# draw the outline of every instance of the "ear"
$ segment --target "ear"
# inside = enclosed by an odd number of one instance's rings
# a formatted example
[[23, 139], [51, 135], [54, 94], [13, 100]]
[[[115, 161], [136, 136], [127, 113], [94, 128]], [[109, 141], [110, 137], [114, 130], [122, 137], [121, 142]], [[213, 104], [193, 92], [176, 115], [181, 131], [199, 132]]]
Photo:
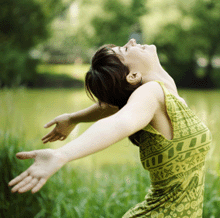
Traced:
[[141, 82], [141, 80], [142, 76], [140, 72], [130, 72], [126, 77], [127, 82], [131, 84], [131, 85], [135, 85]]

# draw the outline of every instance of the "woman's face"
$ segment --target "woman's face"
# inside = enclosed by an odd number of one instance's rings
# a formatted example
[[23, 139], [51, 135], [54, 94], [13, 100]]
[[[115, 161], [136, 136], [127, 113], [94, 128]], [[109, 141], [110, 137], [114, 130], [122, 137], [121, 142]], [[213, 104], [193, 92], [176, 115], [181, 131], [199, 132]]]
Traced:
[[132, 40], [129, 40], [127, 44], [126, 44], [122, 47], [114, 47], [113, 50], [121, 57], [121, 61], [127, 66], [128, 66], [130, 71], [138, 71], [143, 72], [147, 70], [151, 70], [150, 71], [154, 70], [158, 67], [158, 63], [160, 65], [156, 50], [156, 46], [154, 45], [143, 45], [137, 44], [135, 39], [130, 39]]

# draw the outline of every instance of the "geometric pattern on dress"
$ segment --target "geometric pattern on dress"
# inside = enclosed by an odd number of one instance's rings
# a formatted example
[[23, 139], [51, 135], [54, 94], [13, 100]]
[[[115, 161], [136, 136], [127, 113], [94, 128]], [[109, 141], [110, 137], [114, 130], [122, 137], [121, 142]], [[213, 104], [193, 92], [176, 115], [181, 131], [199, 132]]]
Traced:
[[131, 208], [123, 217], [124, 218], [144, 217], [161, 218], [171, 218], [175, 217], [192, 218], [202, 218], [204, 186], [204, 170], [205, 158], [210, 148], [211, 140], [211, 133], [204, 123], [197, 117], [193, 111], [167, 90], [162, 82], [157, 81], [161, 86], [165, 95], [166, 109], [172, 125], [173, 131], [173, 139], [169, 140], [167, 139], [155, 129], [150, 124], [143, 129], [144, 131], [140, 136], [140, 143], [139, 147], [140, 151], [140, 157], [143, 167], [150, 172], [151, 186], [146, 196], [144, 201]]

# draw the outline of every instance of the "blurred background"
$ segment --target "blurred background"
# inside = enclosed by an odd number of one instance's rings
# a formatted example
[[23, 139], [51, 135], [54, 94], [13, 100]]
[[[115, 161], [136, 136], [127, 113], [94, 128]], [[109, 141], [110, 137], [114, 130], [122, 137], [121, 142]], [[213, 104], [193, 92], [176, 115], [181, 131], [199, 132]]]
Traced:
[[[65, 74], [77, 79], [82, 79], [86, 71], [84, 67], [89, 63], [92, 55], [99, 46], [108, 43], [123, 45], [131, 38], [135, 38], [138, 43], [154, 44], [157, 46], [160, 59], [164, 67], [174, 78], [179, 87], [196, 88], [220, 88], [220, 60], [219, 56], [220, 50], [219, 41], [220, 30], [219, 25], [220, 21], [219, 4], [218, 0], [192, 0], [180, 1], [168, 0], [164, 1], [160, 0], [114, 0], [110, 1], [86, 0], [19, 0], [1, 0], [0, 19], [1, 24], [0, 39], [0, 61], [1, 66], [0, 87], [15, 87], [19, 86], [32, 87], [41, 87], [58, 86], [63, 82], [63, 86], [68, 86], [67, 77], [59, 77], [58, 74]], [[82, 72], [74, 67], [81, 65]]]
[[[55, 142], [43, 146], [40, 139], [52, 129], [43, 129], [44, 124], [61, 114], [80, 110], [94, 103], [86, 96], [84, 89], [84, 77], [89, 67], [91, 57], [99, 46], [110, 43], [122, 46], [131, 38], [135, 38], [138, 44], [155, 44], [163, 67], [174, 79], [179, 89], [179, 93], [186, 101], [190, 107], [205, 123], [211, 130], [213, 137], [213, 143], [207, 159], [207, 180], [205, 198], [204, 217], [220, 217], [220, 185], [219, 180], [220, 170], [219, 166], [220, 148], [220, 115], [220, 0], [215, 0], [78, 0], [0, 0], [0, 134], [1, 145], [0, 172], [3, 179], [0, 188], [0, 211], [3, 217], [26, 217], [121, 217], [125, 211], [138, 202], [142, 201], [149, 186], [149, 179], [146, 172], [141, 169], [138, 152], [138, 148], [134, 146], [126, 139], [97, 154], [82, 159], [69, 164], [67, 168], [54, 176], [40, 192], [34, 196], [29, 193], [22, 195], [11, 195], [6, 183], [31, 164], [18, 161], [13, 157], [17, 151], [38, 149], [48, 147], [55, 148], [63, 145], [73, 139], [92, 124], [79, 124], [65, 142]], [[94, 194], [100, 196], [94, 201]]]

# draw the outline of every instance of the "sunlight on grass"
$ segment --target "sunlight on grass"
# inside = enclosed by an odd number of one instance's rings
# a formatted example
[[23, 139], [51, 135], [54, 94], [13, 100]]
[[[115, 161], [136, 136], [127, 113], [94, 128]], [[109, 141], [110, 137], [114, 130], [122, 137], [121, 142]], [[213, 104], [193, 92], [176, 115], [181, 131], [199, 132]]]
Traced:
[[[65, 113], [71, 113], [87, 107], [93, 104], [93, 103], [87, 96], [84, 90], [51, 89], [37, 90], [18, 89], [16, 90], [3, 90], [0, 94], [0, 116], [1, 120], [0, 125], [0, 129], [4, 131], [8, 129], [14, 134], [18, 135], [19, 133], [27, 141], [32, 141], [36, 148], [41, 146], [55, 148], [62, 146], [69, 142], [85, 131], [93, 123], [80, 123], [65, 141], [59, 141], [42, 145], [41, 138], [53, 129], [53, 126], [47, 129], [43, 128], [45, 124], [59, 115]], [[219, 146], [220, 136], [218, 133], [218, 129], [220, 129], [220, 122], [219, 118], [220, 104], [216, 99], [220, 99], [220, 93], [217, 91], [197, 91], [181, 90], [180, 95], [184, 97], [188, 104], [209, 127], [213, 136], [213, 144], [208, 155], [208, 161], [207, 168], [218, 168], [220, 151]], [[107, 163], [138, 165], [140, 166], [138, 147], [132, 145], [126, 138], [120, 142], [99, 153], [87, 157], [70, 164], [73, 165], [82, 165], [90, 170], [93, 165], [100, 166]], [[31, 146], [29, 150], [33, 149]]]
[[[5, 89], [0, 92], [0, 132], [1, 152], [0, 163], [2, 179], [2, 184], [0, 188], [3, 217], [23, 217], [23, 214], [29, 214], [29, 217], [38, 217], [87, 218], [91, 217], [120, 218], [131, 207], [144, 200], [144, 196], [147, 194], [150, 184], [149, 173], [141, 167], [138, 148], [125, 139], [102, 151], [79, 160], [74, 161], [69, 163], [54, 175], [45, 185], [40, 192], [33, 195], [29, 192], [24, 194], [11, 194], [11, 190], [7, 185], [10, 180], [28, 168], [33, 160], [27, 160], [23, 161], [16, 159], [15, 154], [19, 151], [26, 151], [45, 148], [54, 148], [59, 147], [74, 139], [89, 127], [91, 123], [80, 123], [66, 140], [61, 142], [60, 141], [43, 145], [40, 139], [46, 134], [54, 128], [43, 129], [44, 124], [61, 114], [74, 112], [89, 106], [93, 103], [86, 95], [84, 90], [69, 89], [47, 89], [43, 90], [31, 89], [21, 89], [9, 90]], [[187, 103], [209, 127], [213, 136], [213, 143], [207, 159], [207, 167], [206, 184], [204, 206], [204, 217], [220, 217], [219, 202], [220, 173], [219, 162], [220, 149], [219, 148], [220, 135], [218, 132], [220, 125], [219, 113], [220, 109], [220, 92], [217, 90], [208, 91], [180, 90], [180, 95], [185, 98]]]
[[84, 80], [85, 75], [89, 69], [90, 65], [88, 64], [78, 65], [80, 64], [71, 64], [67, 65], [57, 64], [42, 64], [37, 67], [37, 72], [40, 73], [45, 73], [45, 72], [53, 74], [66, 74], [72, 76], [77, 79], [82, 80]]

